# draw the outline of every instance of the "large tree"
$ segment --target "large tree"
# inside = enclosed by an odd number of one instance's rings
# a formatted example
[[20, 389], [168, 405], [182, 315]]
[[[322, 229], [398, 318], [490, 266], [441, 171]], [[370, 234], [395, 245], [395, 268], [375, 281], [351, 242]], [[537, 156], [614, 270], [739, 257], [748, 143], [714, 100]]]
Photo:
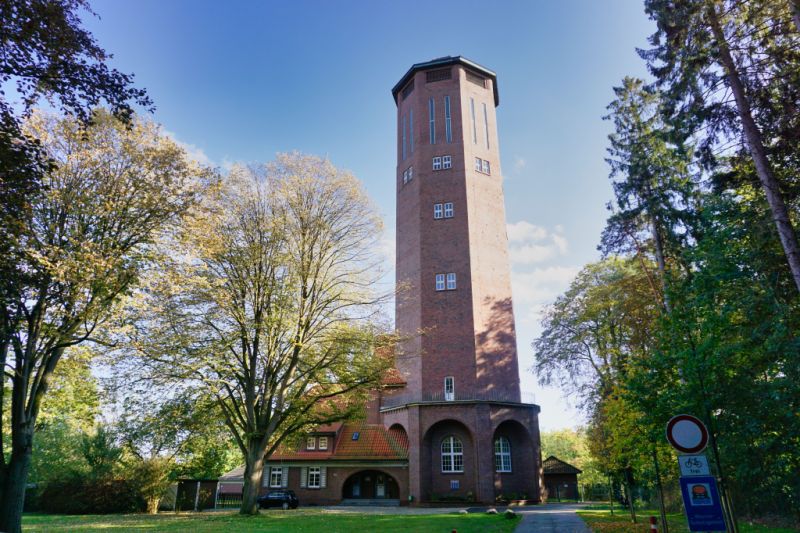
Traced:
[[800, 247], [791, 210], [790, 179], [796, 183], [797, 166], [791, 169], [794, 176], [784, 177], [782, 170], [789, 163], [797, 163], [797, 141], [800, 128], [797, 111], [800, 101], [796, 83], [800, 74], [800, 33], [792, 18], [795, 1], [755, 0], [747, 2], [736, 0], [645, 0], [646, 11], [657, 24], [657, 32], [650, 38], [653, 48], [642, 52], [668, 103], [666, 112], [670, 119], [686, 136], [695, 135], [701, 138], [702, 161], [709, 166], [717, 165], [719, 155], [728, 156], [735, 147], [749, 157], [770, 209], [796, 288], [800, 291]]
[[43, 176], [44, 191], [30, 199], [30, 217], [26, 220], [15, 242], [17, 269], [20, 273], [0, 308], [0, 317], [6, 330], [0, 340], [0, 350], [9, 357], [3, 361], [4, 380], [10, 383], [10, 420], [0, 419], [0, 425], [11, 427], [10, 455], [3, 454], [0, 475], [0, 531], [20, 531], [20, 520], [36, 422], [56, 368], [66, 349], [91, 338], [96, 327], [107, 319], [113, 304], [135, 284], [153, 238], [193, 202], [204, 172], [176, 144], [162, 135], [154, 124], [137, 120], [130, 128], [106, 112], [97, 111], [88, 130], [76, 120], [34, 115], [26, 125], [26, 134], [39, 140], [54, 168]]
[[376, 383], [389, 361], [376, 355], [376, 345], [387, 340], [384, 326], [377, 320], [383, 296], [374, 290], [382, 274], [376, 254], [382, 223], [357, 179], [321, 158], [297, 154], [281, 154], [273, 164], [249, 168], [237, 167], [169, 243], [171, 252], [139, 298], [139, 312], [128, 340], [152, 370], [152, 378], [171, 380], [212, 393], [245, 460], [242, 514], [258, 513], [256, 498], [260, 489], [265, 459], [286, 437], [312, 424], [344, 418], [357, 404], [352, 397]]

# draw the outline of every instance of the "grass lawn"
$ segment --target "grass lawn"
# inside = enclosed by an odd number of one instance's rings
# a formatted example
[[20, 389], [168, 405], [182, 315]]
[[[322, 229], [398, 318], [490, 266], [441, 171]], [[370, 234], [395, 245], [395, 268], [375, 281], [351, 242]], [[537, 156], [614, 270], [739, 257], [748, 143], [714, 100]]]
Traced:
[[[593, 508], [578, 511], [579, 516], [589, 525], [593, 532], [604, 533], [649, 533], [649, 516], [659, 517], [658, 510], [637, 510], [637, 524], [631, 524], [629, 512], [625, 509], [615, 508], [613, 517], [607, 507], [601, 509]], [[799, 529], [778, 528], [748, 523], [740, 519], [739, 526], [741, 533], [798, 533]], [[688, 525], [684, 516], [680, 513], [667, 514], [670, 533], [689, 533]], [[659, 532], [663, 532], [663, 528], [659, 527]]]
[[23, 531], [28, 532], [134, 532], [188, 532], [192, 533], [229, 532], [243, 533], [256, 532], [288, 532], [365, 533], [436, 532], [449, 533], [455, 529], [460, 533], [511, 533], [520, 520], [509, 520], [502, 515], [475, 514], [461, 515], [455, 513], [430, 515], [389, 515], [323, 512], [316, 510], [283, 511], [271, 510], [254, 517], [243, 517], [233, 512], [193, 513], [165, 513], [157, 515], [87, 515], [81, 516], [26, 514], [23, 519]]

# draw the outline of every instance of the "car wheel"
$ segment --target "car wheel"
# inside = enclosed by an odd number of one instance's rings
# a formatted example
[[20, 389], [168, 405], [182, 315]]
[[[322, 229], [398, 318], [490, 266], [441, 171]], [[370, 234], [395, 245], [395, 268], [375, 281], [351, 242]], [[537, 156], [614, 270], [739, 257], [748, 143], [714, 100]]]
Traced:
[[282, 507], [283, 510], [288, 510], [289, 508], [289, 503], [287, 502], [283, 502]]

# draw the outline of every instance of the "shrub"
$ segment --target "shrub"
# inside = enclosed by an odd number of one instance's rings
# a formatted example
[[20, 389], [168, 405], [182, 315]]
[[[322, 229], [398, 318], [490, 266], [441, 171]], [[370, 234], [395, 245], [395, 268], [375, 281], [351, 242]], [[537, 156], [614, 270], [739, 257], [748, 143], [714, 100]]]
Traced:
[[42, 511], [50, 513], [65, 514], [103, 514], [137, 512], [144, 510], [145, 505], [136, 488], [128, 480], [98, 480], [75, 478], [48, 483], [39, 495], [39, 505]]

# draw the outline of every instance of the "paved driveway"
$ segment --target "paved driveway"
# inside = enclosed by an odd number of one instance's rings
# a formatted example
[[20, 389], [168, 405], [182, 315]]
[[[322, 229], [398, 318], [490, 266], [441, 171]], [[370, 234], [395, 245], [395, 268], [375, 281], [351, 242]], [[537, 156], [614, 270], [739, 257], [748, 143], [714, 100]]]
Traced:
[[579, 504], [547, 504], [535, 506], [518, 508], [513, 509], [522, 516], [522, 520], [515, 530], [515, 533], [590, 533], [590, 530], [575, 512], [583, 506]]

